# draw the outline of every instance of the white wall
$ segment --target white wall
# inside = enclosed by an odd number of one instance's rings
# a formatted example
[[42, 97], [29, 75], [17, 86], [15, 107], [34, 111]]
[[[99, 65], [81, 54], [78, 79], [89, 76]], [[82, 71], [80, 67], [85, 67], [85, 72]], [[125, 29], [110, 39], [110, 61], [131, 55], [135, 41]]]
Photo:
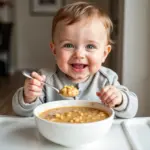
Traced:
[[138, 116], [146, 116], [150, 115], [150, 95], [149, 97], [150, 91], [150, 62], [149, 64], [150, 56], [150, 16], [149, 18], [150, 12], [150, 1], [148, 0], [125, 0], [125, 4], [124, 9], [125, 7], [124, 28], [124, 42], [123, 40], [124, 45], [123, 50], [124, 50], [123, 55], [123, 83], [131, 89], [136, 92], [139, 98], [139, 109]]
[[49, 64], [54, 60], [50, 52], [49, 47], [49, 43], [51, 39], [50, 37], [51, 35], [51, 23], [52, 17], [50, 16], [31, 16], [29, 6], [29, 0], [16, 0], [15, 3], [15, 18], [14, 23], [15, 21], [15, 25], [16, 41], [15, 39], [16, 45], [16, 50], [12, 50], [15, 52], [16, 56], [13, 56], [12, 61], [16, 61], [15, 66], [13, 66], [17, 69], [29, 68], [35, 68], [48, 67]]

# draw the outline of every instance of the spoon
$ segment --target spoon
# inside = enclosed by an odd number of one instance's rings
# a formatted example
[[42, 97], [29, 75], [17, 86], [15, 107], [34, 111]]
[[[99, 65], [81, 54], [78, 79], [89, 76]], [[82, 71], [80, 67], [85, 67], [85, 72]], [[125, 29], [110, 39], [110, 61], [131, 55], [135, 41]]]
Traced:
[[[59, 94], [65, 97], [72, 97], [70, 96], [65, 96], [62, 94], [61, 94], [60, 90], [46, 82], [41, 81], [41, 83], [45, 84], [52, 88]], [[35, 79], [31, 76], [31, 72], [29, 71], [23, 71], [22, 74], [26, 77], [31, 79]]]

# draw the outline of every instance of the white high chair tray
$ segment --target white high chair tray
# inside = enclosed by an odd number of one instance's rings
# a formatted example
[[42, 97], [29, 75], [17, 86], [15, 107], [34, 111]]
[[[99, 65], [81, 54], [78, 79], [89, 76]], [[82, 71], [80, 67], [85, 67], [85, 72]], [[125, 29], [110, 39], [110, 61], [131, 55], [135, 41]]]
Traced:
[[34, 150], [150, 150], [150, 118], [136, 118], [132, 119], [120, 120], [119, 119], [115, 120], [110, 131], [109, 132], [103, 139], [91, 144], [84, 146], [86, 147], [71, 148], [67, 148], [49, 141], [42, 137], [38, 131], [35, 125], [34, 118], [22, 118], [14, 117], [0, 116], [0, 149], [3, 150], [29, 150], [27, 149]]

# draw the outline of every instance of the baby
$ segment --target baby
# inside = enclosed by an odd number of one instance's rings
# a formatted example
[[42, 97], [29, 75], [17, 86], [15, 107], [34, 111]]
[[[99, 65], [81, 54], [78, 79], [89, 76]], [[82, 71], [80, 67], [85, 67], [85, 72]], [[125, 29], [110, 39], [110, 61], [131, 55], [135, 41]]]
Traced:
[[[15, 113], [21, 116], [32, 116], [34, 108], [40, 104], [56, 100], [62, 100], [67, 99], [74, 100], [91, 100], [100, 102], [114, 109], [116, 117], [125, 118], [131, 118], [135, 116], [137, 112], [138, 106], [138, 99], [136, 95], [127, 88], [121, 85], [118, 81], [118, 77], [116, 73], [110, 69], [102, 66], [111, 50], [111, 42], [110, 35], [112, 27], [112, 23], [109, 17], [100, 9], [95, 6], [90, 4], [86, 2], [76, 2], [65, 6], [59, 10], [53, 20], [52, 29], [52, 42], [50, 43], [50, 47], [56, 61], [56, 65], [47, 69], [42, 69], [37, 73], [32, 71], [32, 77], [35, 79], [26, 79], [24, 86], [17, 90], [13, 97], [12, 103], [13, 109]], [[66, 85], [72, 85], [78, 88], [80, 92], [78, 96], [72, 97], [64, 97], [60, 95], [55, 91], [51, 88], [46, 85], [42, 85], [41, 81], [45, 81], [57, 88], [62, 89]]]

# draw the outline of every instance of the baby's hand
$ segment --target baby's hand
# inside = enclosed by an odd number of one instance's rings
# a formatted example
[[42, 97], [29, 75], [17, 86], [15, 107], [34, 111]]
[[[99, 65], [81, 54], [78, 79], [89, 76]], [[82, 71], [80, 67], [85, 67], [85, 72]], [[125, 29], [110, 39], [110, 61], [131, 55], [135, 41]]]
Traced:
[[32, 72], [31, 76], [35, 79], [27, 79], [25, 80], [24, 89], [24, 101], [27, 103], [33, 103], [31, 102], [35, 101], [35, 99], [41, 95], [43, 86], [43, 83], [40, 82], [45, 81], [45, 77], [44, 75], [42, 76], [35, 72]]
[[104, 87], [101, 91], [96, 93], [104, 104], [107, 105], [112, 108], [113, 107], [114, 107], [121, 104], [123, 99], [122, 100], [122, 95], [120, 91], [115, 87], [111, 85]]

